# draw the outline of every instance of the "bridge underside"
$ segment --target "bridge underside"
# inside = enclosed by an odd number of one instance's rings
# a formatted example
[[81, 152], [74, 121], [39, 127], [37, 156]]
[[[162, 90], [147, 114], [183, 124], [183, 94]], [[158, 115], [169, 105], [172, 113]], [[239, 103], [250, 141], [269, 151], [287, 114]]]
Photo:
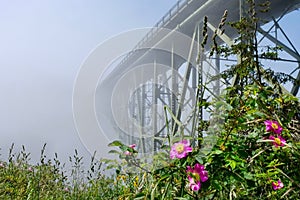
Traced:
[[[202, 40], [202, 29], [204, 16], [208, 16], [208, 30], [210, 38], [215, 32], [219, 33], [218, 26], [225, 10], [228, 10], [227, 21], [238, 21], [245, 10], [245, 4], [239, 0], [226, 1], [222, 0], [188, 0], [179, 1], [145, 37], [112, 71], [105, 79], [101, 80], [97, 89], [98, 99], [96, 107], [98, 111], [98, 119], [105, 132], [112, 133], [110, 138], [118, 138], [127, 144], [136, 143], [141, 153], [150, 153], [160, 149], [168, 132], [181, 131], [191, 136], [194, 131], [193, 126], [187, 125], [184, 130], [178, 130], [172, 116], [187, 124], [192, 123], [190, 116], [195, 108], [195, 96], [198, 85], [207, 83], [211, 77], [219, 73], [223, 65], [233, 61], [223, 61], [218, 57], [207, 58], [200, 49], [200, 44]], [[294, 64], [293, 74], [296, 79], [300, 81], [300, 72], [299, 68], [300, 58], [296, 48], [291, 43], [287, 44], [270, 34], [273, 30], [284, 32], [279, 25], [278, 21], [286, 14], [300, 7], [300, 0], [283, 1], [271, 1], [270, 11], [266, 13], [260, 13], [259, 17], [268, 22], [273, 23], [268, 30], [263, 30], [263, 23], [258, 29], [262, 43], [266, 40], [282, 47]], [[225, 34], [219, 34], [218, 40], [219, 44], [225, 43], [231, 45], [239, 34], [229, 26], [225, 26]], [[205, 85], [211, 93], [218, 95], [221, 83], [217, 80]], [[299, 84], [295, 83], [289, 90], [293, 95], [298, 96]], [[188, 36], [178, 42], [175, 38], [176, 32]], [[213, 94], [206, 94], [202, 98], [212, 98]], [[207, 118], [206, 113], [202, 113], [198, 118]], [[171, 112], [166, 112], [163, 106], [168, 106]], [[119, 117], [120, 110], [128, 114]], [[256, 6], [265, 1], [258, 0]], [[201, 53], [201, 60], [196, 60]], [[174, 31], [165, 31], [164, 28]], [[210, 47], [210, 43], [206, 46]]]

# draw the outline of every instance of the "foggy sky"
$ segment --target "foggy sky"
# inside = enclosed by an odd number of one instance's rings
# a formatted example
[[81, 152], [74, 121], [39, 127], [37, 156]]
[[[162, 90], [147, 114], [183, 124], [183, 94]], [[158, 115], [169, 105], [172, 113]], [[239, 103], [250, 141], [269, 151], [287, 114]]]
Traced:
[[80, 154], [88, 157], [89, 154], [79, 139], [74, 123], [72, 112], [72, 95], [73, 85], [78, 71], [84, 60], [94, 48], [102, 42], [119, 33], [135, 28], [152, 27], [171, 7], [176, 1], [146, 0], [131, 1], [117, 0], [110, 1], [98, 0], [31, 0], [27, 1], [15, 0], [10, 1], [0, 0], [0, 58], [0, 89], [1, 93], [0, 116], [0, 136], [1, 159], [5, 159], [9, 147], [13, 142], [18, 149], [23, 144], [30, 153], [34, 161], [39, 158], [40, 151], [43, 144], [47, 142], [47, 156], [53, 157], [54, 152], [58, 152], [59, 157], [66, 161], [67, 156], [73, 155], [74, 149], [78, 149]]

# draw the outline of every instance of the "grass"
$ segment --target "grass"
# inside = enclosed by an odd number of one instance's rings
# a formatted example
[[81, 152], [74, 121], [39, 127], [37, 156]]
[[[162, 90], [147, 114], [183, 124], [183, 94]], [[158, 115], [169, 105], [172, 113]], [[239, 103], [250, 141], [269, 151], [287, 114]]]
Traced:
[[71, 165], [71, 170], [66, 170], [65, 163], [59, 161], [57, 153], [53, 159], [48, 159], [45, 153], [46, 144], [43, 146], [39, 162], [34, 165], [30, 163], [30, 153], [27, 153], [24, 146], [18, 154], [13, 153], [14, 145], [10, 147], [7, 161], [0, 160], [0, 199], [6, 200], [7, 199], [19, 200], [29, 199], [45, 199], [49, 200], [53, 199], [57, 200], [64, 199], [97, 199], [101, 200], [106, 199], [117, 199], [121, 191], [114, 176], [109, 177], [104, 174], [104, 166], [102, 162], [95, 160], [95, 156], [91, 156], [89, 168], [86, 171], [83, 166], [82, 157], [79, 156], [77, 150], [75, 150], [75, 154], [69, 157], [69, 161]]

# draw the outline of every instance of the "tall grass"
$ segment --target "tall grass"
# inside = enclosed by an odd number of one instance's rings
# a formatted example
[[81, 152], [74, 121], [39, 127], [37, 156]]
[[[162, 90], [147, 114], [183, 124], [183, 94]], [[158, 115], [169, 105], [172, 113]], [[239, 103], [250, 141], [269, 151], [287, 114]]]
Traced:
[[62, 199], [114, 199], [114, 197], [118, 196], [121, 190], [117, 186], [116, 178], [113, 176], [109, 177], [104, 174], [104, 167], [103, 163], [95, 159], [95, 154], [91, 157], [88, 169], [85, 169], [83, 159], [76, 150], [74, 155], [69, 157], [69, 164], [71, 165], [71, 169], [67, 169], [66, 163], [60, 161], [56, 152], [53, 159], [49, 159], [45, 154], [46, 145], [43, 146], [38, 163], [34, 164], [30, 163], [30, 153], [26, 152], [25, 148], [23, 145], [19, 153], [14, 153], [14, 144], [10, 147], [8, 157], [5, 161], [0, 159], [0, 199], [23, 199], [45, 199], [49, 200], [53, 199], [57, 200]]

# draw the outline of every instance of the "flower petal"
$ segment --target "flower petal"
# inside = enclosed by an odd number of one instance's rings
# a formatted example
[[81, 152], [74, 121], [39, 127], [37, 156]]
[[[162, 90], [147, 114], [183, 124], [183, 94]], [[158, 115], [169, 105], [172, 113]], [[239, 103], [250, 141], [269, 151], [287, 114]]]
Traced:
[[183, 141], [173, 144], [172, 148], [171, 146], [170, 154], [170, 158], [172, 159], [176, 158], [175, 157], [180, 159], [186, 157], [189, 152], [192, 152], [193, 148], [189, 146], [189, 141], [187, 140], [183, 140]]
[[201, 185], [200, 181], [196, 183], [189, 184], [191, 189], [194, 191], [198, 191], [201, 187]]
[[189, 146], [190, 145], [188, 140], [182, 140], [181, 143], [186, 145]]

